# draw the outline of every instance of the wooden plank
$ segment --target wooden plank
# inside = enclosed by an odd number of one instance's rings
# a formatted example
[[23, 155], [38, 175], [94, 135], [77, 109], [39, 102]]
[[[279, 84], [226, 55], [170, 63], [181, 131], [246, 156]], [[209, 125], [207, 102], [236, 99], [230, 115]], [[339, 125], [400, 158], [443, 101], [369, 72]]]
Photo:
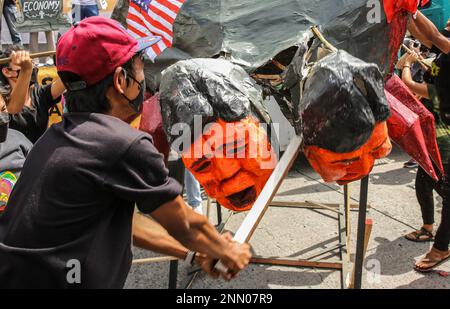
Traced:
[[249, 241], [272, 200], [282, 183], [288, 173], [298, 154], [302, 143], [302, 137], [296, 135], [291, 142], [283, 156], [277, 165], [258, 198], [235, 235], [234, 240], [240, 243], [245, 243]]
[[[266, 184], [254, 204], [236, 233], [234, 237], [234, 240], [240, 243], [247, 243], [250, 239], [269, 206], [269, 205], [289, 171], [299, 152], [302, 144], [302, 136], [295, 136], [292, 140], [287, 149], [275, 168]], [[219, 261], [214, 268], [222, 272], [227, 272], [227, 268]]]
[[340, 242], [345, 242], [345, 246], [341, 247], [340, 252], [340, 257], [342, 262], [341, 279], [341, 288], [346, 289], [349, 287], [350, 281], [350, 249], [351, 247], [349, 242], [350, 236], [350, 231], [347, 226], [349, 211], [345, 205], [341, 205], [341, 210], [344, 214], [344, 216], [339, 216], [339, 238]]
[[342, 262], [332, 262], [312, 261], [304, 260], [288, 259], [272, 258], [256, 257], [251, 258], [251, 263], [256, 264], [272, 265], [285, 266], [300, 267], [317, 268], [334, 269], [338, 270], [342, 269]]

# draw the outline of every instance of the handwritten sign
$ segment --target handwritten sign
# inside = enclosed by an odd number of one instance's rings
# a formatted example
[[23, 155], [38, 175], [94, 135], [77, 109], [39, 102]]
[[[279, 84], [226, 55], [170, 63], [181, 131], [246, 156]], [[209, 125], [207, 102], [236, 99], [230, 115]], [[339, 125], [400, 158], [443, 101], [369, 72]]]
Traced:
[[62, 1], [58, 0], [24, 0], [22, 6], [22, 11], [25, 18], [30, 19], [56, 18], [60, 14], [62, 6]]
[[46, 31], [59, 30], [62, 28], [68, 28], [70, 25], [70, 21], [67, 15], [63, 13], [63, 0], [19, 0], [19, 8], [16, 26], [19, 32], [33, 32]]

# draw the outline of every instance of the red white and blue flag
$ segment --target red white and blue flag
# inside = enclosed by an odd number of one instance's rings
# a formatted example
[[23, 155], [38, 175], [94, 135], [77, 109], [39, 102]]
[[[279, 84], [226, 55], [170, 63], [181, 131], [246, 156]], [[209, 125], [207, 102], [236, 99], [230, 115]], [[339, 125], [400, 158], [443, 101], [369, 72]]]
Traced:
[[172, 46], [173, 38], [173, 25], [179, 11], [186, 0], [130, 0], [130, 4], [127, 19], [127, 27], [130, 34], [137, 39], [152, 36], [160, 37], [161, 39], [158, 43], [147, 49], [147, 53], [152, 61], [161, 54], [163, 50]]

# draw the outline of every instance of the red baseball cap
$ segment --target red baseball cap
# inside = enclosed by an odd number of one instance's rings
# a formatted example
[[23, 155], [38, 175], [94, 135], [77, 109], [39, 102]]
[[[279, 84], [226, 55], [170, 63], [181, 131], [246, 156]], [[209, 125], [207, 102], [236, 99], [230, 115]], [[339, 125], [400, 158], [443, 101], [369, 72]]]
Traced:
[[147, 37], [137, 40], [130, 35], [117, 21], [102, 17], [90, 17], [82, 21], [73, 27], [61, 37], [58, 43], [56, 55], [57, 71], [68, 90], [80, 90], [94, 85], [99, 82], [112, 73], [118, 67], [130, 60], [133, 56], [157, 43], [162, 38], [156, 37]]

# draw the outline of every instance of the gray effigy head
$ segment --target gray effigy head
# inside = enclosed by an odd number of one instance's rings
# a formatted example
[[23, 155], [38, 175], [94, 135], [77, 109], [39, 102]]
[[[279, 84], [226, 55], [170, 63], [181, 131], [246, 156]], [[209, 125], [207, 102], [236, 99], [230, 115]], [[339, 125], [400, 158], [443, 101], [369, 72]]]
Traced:
[[270, 119], [267, 112], [262, 104], [262, 91], [244, 70], [239, 66], [235, 65], [228, 61], [220, 59], [193, 59], [178, 62], [164, 71], [162, 76], [160, 88], [161, 100], [161, 108], [166, 132], [171, 143], [178, 135], [171, 134], [173, 125], [181, 123], [186, 124], [192, 128], [194, 124], [194, 116], [201, 116], [204, 124], [221, 119], [227, 122], [239, 121], [253, 114], [261, 121], [269, 123]]
[[356, 150], [366, 143], [372, 134], [376, 123], [386, 121], [390, 114], [389, 107], [384, 92], [383, 76], [375, 64], [365, 62], [341, 50], [331, 53], [312, 63], [308, 63], [309, 59], [305, 58], [309, 50], [305, 45], [300, 47], [298, 52], [287, 71], [285, 84], [289, 88], [295, 108], [293, 112], [297, 114], [302, 123], [302, 131], [305, 145], [312, 145], [338, 153], [346, 153]]

